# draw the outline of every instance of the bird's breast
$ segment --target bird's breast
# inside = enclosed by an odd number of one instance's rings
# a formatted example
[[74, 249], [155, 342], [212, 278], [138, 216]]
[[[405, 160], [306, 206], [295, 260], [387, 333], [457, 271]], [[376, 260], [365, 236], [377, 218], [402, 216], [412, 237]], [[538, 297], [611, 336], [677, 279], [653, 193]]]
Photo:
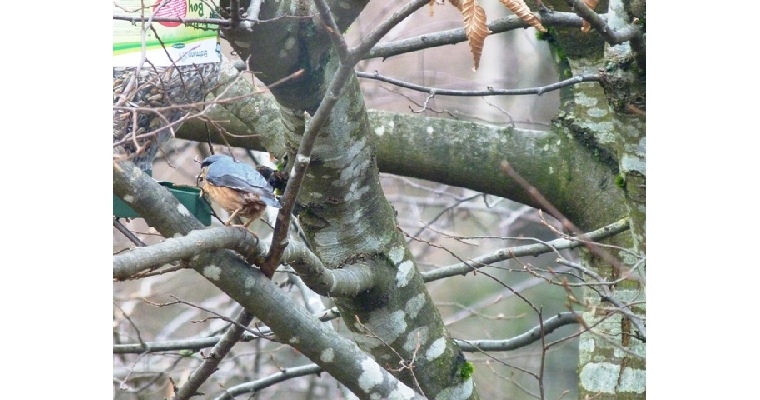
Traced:
[[244, 205], [242, 193], [230, 188], [218, 187], [211, 184], [207, 181], [203, 188], [205, 192], [207, 192], [213, 201], [230, 213], [240, 209]]
[[216, 186], [206, 182], [203, 189], [211, 198], [216, 203], [230, 213], [238, 211], [238, 215], [248, 218], [257, 218], [262, 215], [266, 207], [266, 205], [256, 193], [244, 192], [229, 188]]

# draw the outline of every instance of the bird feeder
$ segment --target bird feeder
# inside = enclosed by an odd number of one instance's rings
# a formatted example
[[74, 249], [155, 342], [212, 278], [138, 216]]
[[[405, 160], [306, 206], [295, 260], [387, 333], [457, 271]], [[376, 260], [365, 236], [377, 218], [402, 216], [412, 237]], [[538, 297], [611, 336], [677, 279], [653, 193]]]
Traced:
[[[192, 214], [202, 223], [206, 226], [211, 225], [211, 210], [207, 202], [202, 199], [200, 189], [196, 187], [181, 185], [176, 185], [171, 182], [157, 182], [162, 186], [166, 187], [187, 209]], [[121, 218], [137, 218], [141, 216], [121, 199], [114, 195], [113, 198], [113, 216]]]

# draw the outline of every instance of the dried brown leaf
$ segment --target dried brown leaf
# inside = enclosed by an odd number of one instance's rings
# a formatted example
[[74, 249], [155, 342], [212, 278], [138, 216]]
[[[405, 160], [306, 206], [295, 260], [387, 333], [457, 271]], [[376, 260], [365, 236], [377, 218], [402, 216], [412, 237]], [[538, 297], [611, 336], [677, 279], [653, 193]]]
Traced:
[[462, 4], [461, 0], [449, 0], [450, 3], [454, 6], [461, 12], [462, 10]]
[[486, 15], [484, 10], [477, 2], [477, 0], [462, 0], [460, 10], [463, 16], [464, 26], [465, 31], [474, 60], [473, 70], [478, 69], [485, 39], [490, 33], [486, 23]]
[[506, 7], [521, 19], [529, 24], [536, 29], [542, 32], [547, 32], [546, 28], [544, 28], [539, 19], [532, 13], [523, 0], [500, 0]]
[[[583, 0], [586, 5], [592, 10], [597, 6], [599, 0]], [[583, 19], [583, 23], [581, 29], [582, 32], [586, 33], [590, 31], [590, 25], [588, 21], [584, 20]]]

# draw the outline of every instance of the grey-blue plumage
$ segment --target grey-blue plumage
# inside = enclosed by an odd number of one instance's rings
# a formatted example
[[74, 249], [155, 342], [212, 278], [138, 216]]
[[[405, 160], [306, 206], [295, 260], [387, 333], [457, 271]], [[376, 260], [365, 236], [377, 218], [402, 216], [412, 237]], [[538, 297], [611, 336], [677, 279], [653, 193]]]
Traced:
[[264, 177], [252, 166], [243, 162], [237, 162], [232, 158], [226, 155], [216, 154], [208, 157], [202, 161], [201, 168], [206, 168], [205, 178], [207, 182], [214, 186], [230, 188], [237, 191], [256, 194], [265, 204], [279, 209], [281, 205], [274, 194], [274, 190]]

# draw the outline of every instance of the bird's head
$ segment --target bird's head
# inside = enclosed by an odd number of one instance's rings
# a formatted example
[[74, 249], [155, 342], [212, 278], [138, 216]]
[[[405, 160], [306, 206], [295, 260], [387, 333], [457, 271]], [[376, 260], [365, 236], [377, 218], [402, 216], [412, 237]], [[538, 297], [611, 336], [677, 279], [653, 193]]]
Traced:
[[232, 160], [230, 159], [232, 158], [226, 155], [219, 154], [215, 154], [204, 159], [201, 163], [201, 168], [207, 167], [208, 166], [215, 162], [222, 160], [228, 159]]

